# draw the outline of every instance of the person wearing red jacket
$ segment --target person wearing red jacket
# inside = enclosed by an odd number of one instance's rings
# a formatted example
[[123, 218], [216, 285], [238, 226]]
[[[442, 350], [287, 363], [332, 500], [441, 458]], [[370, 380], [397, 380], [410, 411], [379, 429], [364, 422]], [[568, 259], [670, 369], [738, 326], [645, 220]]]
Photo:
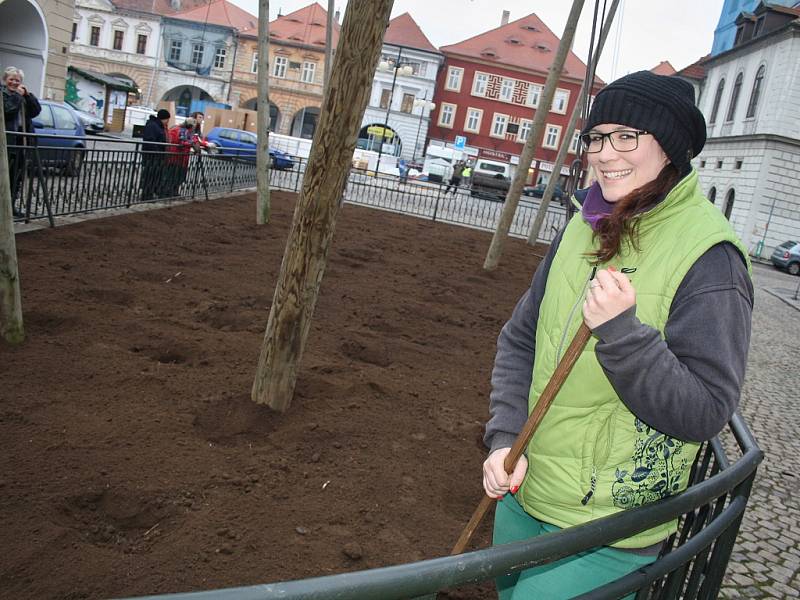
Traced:
[[177, 196], [180, 188], [186, 179], [190, 160], [190, 153], [194, 144], [194, 134], [195, 120], [189, 116], [182, 124], [172, 127], [168, 132], [168, 140], [170, 144], [167, 159], [168, 196]]

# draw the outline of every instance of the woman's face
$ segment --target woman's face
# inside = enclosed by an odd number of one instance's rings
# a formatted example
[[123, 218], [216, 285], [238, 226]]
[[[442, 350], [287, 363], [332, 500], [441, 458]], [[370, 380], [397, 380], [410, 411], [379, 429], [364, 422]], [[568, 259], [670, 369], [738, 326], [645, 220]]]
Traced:
[[[609, 138], [605, 138], [601, 152], [586, 153], [589, 164], [594, 170], [605, 199], [609, 202], [616, 202], [631, 192], [655, 179], [669, 160], [652, 134], [640, 134], [638, 138], [638, 147], [633, 151], [620, 152], [613, 148]], [[636, 128], [617, 124], [602, 124], [594, 127], [590, 132], [605, 134], [621, 130], [636, 130]]]
[[9, 90], [14, 91], [18, 88], [22, 81], [18, 74], [11, 74], [4, 78], [5, 83]]

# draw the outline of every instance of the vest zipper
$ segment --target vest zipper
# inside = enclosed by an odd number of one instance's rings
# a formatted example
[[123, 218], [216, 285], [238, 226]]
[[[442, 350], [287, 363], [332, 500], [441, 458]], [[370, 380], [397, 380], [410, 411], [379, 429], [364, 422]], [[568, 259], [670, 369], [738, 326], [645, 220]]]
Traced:
[[564, 327], [557, 351], [555, 357], [555, 368], [557, 368], [560, 360], [562, 351], [564, 348], [569, 327], [575, 312], [577, 308], [585, 297], [588, 286], [595, 276], [597, 270], [597, 266], [593, 266], [589, 276], [581, 292], [569, 313], [567, 321]]
[[594, 493], [596, 488], [597, 478], [597, 469], [593, 464], [590, 484], [590, 489], [581, 501], [582, 505], [587, 505]]

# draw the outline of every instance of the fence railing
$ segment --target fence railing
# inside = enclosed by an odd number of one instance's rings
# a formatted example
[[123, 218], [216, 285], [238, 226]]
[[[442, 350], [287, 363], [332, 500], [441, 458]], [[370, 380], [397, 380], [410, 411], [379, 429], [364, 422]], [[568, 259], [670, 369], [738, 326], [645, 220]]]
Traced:
[[[316, 578], [210, 591], [147, 596], [151, 600], [312, 600], [398, 600], [421, 597], [442, 590], [480, 582], [540, 565], [592, 548], [605, 545], [678, 518], [678, 531], [665, 540], [658, 558], [652, 563], [579, 597], [583, 600], [608, 600], [635, 593], [636, 600], [700, 599], [710, 600], [718, 596], [758, 467], [764, 456], [742, 419], [737, 413], [721, 436], [727, 444], [718, 437], [703, 445], [693, 465], [689, 488], [681, 494], [578, 526], [519, 542], [453, 556], [388, 567]], [[726, 454], [725, 444], [741, 454], [734, 460]]]
[[[253, 150], [224, 148], [213, 153], [200, 149], [186, 153], [171, 145], [104, 137], [80, 137], [20, 134], [9, 148], [15, 220], [50, 218], [52, 225], [54, 217], [105, 209], [128, 207], [135, 204], [201, 197], [251, 188], [256, 185], [256, 162]], [[484, 230], [495, 230], [504, 203], [482, 197], [468, 186], [452, 187], [443, 184], [369, 173], [352, 169], [342, 198], [346, 202]], [[273, 189], [300, 192], [307, 164], [307, 159], [275, 156], [270, 171], [270, 184]], [[539, 207], [538, 199], [523, 196], [511, 224], [510, 235], [525, 238]], [[565, 208], [551, 203], [538, 239], [548, 243], [566, 221]]]

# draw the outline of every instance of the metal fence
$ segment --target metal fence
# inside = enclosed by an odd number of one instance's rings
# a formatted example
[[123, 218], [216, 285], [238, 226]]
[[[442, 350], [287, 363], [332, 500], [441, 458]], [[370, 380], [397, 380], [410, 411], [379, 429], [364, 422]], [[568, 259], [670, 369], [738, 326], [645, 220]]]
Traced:
[[[142, 203], [194, 198], [252, 188], [256, 185], [256, 165], [254, 152], [225, 150], [226, 154], [212, 154], [204, 151], [185, 155], [171, 153], [172, 145], [158, 144], [164, 151], [143, 151], [143, 141], [100, 137], [78, 137], [27, 134], [17, 136], [17, 144], [9, 144], [9, 153], [22, 167], [12, 170], [15, 220], [28, 220], [55, 217], [104, 209], [121, 208]], [[347, 202], [453, 224], [494, 231], [501, 214], [504, 203], [480, 196], [468, 187], [449, 188], [446, 184], [421, 181], [382, 174], [377, 175], [354, 169], [349, 174], [343, 200]], [[300, 192], [308, 160], [292, 156], [289, 165], [284, 162], [270, 170], [271, 189]], [[530, 226], [539, 208], [539, 200], [523, 196], [511, 224], [510, 235], [527, 238]], [[548, 209], [539, 240], [548, 243], [567, 220], [564, 207], [553, 203]]]
[[[580, 596], [580, 600], [610, 600], [634, 593], [636, 600], [700, 599], [709, 600], [718, 596], [758, 467], [764, 456], [741, 417], [736, 413], [724, 433], [703, 445], [692, 468], [689, 488], [679, 495], [584, 524], [524, 541], [453, 556], [383, 568], [309, 579], [218, 590], [146, 597], [151, 600], [323, 600], [397, 600], [430, 597], [438, 591], [483, 581], [557, 560], [584, 550], [612, 543], [663, 523], [678, 519], [678, 531], [665, 541], [657, 560], [615, 581]], [[725, 444], [739, 455], [734, 459], [725, 452]]]

